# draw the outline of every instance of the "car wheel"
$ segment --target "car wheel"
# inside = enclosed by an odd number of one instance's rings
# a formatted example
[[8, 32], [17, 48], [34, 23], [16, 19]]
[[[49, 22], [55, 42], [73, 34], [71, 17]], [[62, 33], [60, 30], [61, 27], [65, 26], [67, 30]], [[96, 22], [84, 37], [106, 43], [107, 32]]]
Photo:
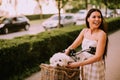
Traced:
[[29, 25], [25, 25], [24, 29], [27, 31], [28, 31], [30, 26]]
[[3, 33], [5, 34], [9, 33], [8, 28], [4, 28]]

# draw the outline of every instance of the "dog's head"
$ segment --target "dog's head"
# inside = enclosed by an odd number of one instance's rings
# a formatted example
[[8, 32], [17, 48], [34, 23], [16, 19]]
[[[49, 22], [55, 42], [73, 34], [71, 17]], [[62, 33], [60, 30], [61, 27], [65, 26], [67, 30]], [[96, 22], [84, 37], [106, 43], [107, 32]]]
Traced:
[[56, 53], [50, 58], [50, 65], [55, 67], [58, 66], [67, 66], [69, 62], [73, 62], [74, 60], [72, 58], [65, 54], [60, 52]]

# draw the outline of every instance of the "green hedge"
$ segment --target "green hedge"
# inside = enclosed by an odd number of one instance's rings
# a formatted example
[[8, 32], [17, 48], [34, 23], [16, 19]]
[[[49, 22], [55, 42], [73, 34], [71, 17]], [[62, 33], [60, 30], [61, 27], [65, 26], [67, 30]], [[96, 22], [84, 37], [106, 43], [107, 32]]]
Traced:
[[26, 16], [29, 20], [33, 20], [42, 19], [46, 19], [53, 15], [54, 14], [47, 14], [39, 15], [41, 14], [38, 14], [34, 15], [26, 15]]
[[[86, 25], [83, 25], [79, 26], [71, 26], [58, 29], [53, 30], [51, 31], [47, 31], [40, 33], [36, 35], [28, 35], [20, 37], [14, 38], [16, 39], [8, 40], [0, 40], [0, 76], [1, 80], [15, 80], [21, 80], [21, 75], [32, 70], [33, 68], [38, 67], [39, 67], [40, 63], [46, 63], [44, 62], [49, 61], [49, 58], [56, 52], [61, 51], [68, 47], [68, 45], [70, 45], [78, 35], [82, 29]], [[107, 20], [110, 32], [119, 28], [120, 28], [120, 18], [114, 18], [116, 19], [111, 19]], [[14, 77], [14, 79], [13, 79], [13, 75], [14, 76], [19, 76], [16, 78]]]
[[1, 73], [0, 77], [7, 78], [8, 78], [15, 75], [19, 75], [23, 73], [25, 72], [23, 71], [27, 71], [37, 66], [41, 63], [43, 63], [49, 60], [50, 56], [54, 53], [58, 51], [62, 51], [64, 49], [74, 40], [76, 34], [77, 35], [79, 33], [81, 28], [80, 27], [76, 27], [76, 29], [73, 25], [70, 30], [69, 27], [66, 27], [66, 29], [55, 29], [57, 30], [43, 32], [35, 36], [33, 35], [29, 36], [25, 36], [17, 38], [10, 40], [1, 40], [0, 47], [1, 45], [0, 52], [0, 75]]
[[120, 29], [120, 17], [115, 18], [109, 19], [107, 20], [108, 24], [108, 31], [111, 32], [115, 31], [119, 29]]

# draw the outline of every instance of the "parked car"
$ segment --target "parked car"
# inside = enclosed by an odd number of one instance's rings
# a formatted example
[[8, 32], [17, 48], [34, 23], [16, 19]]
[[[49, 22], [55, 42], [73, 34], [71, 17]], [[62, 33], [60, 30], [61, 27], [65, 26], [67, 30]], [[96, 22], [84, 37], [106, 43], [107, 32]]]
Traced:
[[29, 20], [27, 17], [23, 16], [17, 16], [13, 17], [1, 17], [0, 20], [0, 32], [6, 34], [10, 32], [11, 31], [16, 31], [22, 29], [27, 30], [25, 31], [29, 30], [30, 25]]
[[114, 13], [113, 10], [107, 9], [107, 13], [105, 10], [101, 10], [102, 14], [104, 18], [108, 18], [113, 17]]
[[84, 9], [83, 10], [79, 10], [76, 14], [76, 18], [81, 20], [85, 19], [86, 16], [88, 11]]
[[120, 9], [116, 9], [117, 14], [120, 15]]
[[79, 10], [75, 15], [76, 21], [76, 25], [80, 23], [81, 21], [85, 20], [86, 16], [88, 11], [85, 9], [81, 9], [83, 10]]
[[[59, 18], [58, 14], [56, 14], [52, 16], [43, 22], [42, 25], [45, 29], [49, 29], [56, 28], [57, 27], [59, 22]], [[63, 13], [65, 14], [61, 14], [60, 26], [61, 25], [63, 27], [66, 25], [71, 24], [75, 24], [75, 21], [74, 14], [70, 13]]]

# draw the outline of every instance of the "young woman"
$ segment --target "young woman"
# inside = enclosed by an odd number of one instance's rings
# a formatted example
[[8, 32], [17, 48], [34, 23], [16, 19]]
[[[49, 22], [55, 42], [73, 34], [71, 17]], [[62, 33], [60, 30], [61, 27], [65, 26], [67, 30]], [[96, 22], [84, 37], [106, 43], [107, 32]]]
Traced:
[[70, 63], [68, 66], [68, 67], [73, 68], [80, 67], [81, 74], [80, 77], [81, 79], [79, 80], [105, 80], [105, 68], [104, 59], [103, 59], [106, 47], [107, 39], [107, 34], [105, 30], [105, 27], [103, 23], [104, 23], [103, 17], [101, 11], [98, 9], [90, 9], [87, 14], [86, 19], [86, 24], [87, 28], [85, 28], [81, 31], [79, 35], [76, 39], [65, 51], [66, 54], [68, 55], [71, 49], [75, 49], [80, 45], [82, 46], [82, 50], [79, 53], [81, 54], [77, 56], [80, 56], [80, 60], [76, 62]]

